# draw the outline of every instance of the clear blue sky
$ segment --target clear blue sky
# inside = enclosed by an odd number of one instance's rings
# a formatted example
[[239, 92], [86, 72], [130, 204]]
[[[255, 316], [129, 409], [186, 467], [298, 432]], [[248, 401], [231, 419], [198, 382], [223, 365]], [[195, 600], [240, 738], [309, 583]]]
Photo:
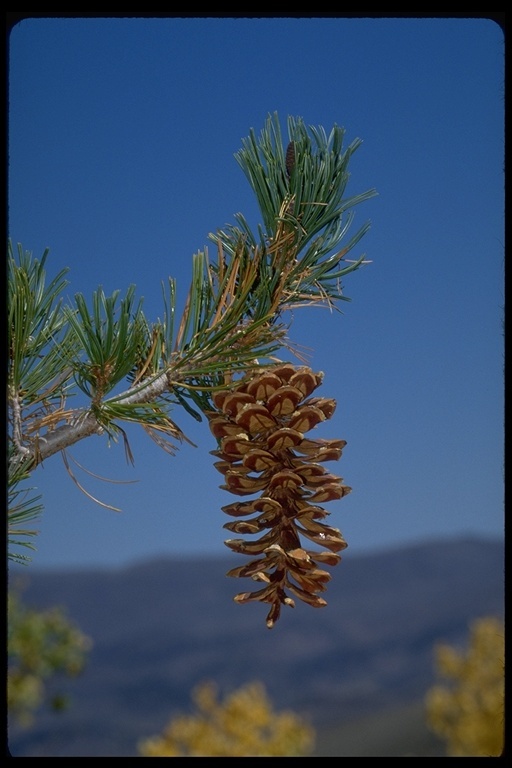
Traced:
[[[501, 536], [503, 529], [503, 496], [504, 114], [504, 39], [499, 25], [484, 19], [408, 19], [53, 18], [24, 20], [11, 32], [9, 58], [9, 236], [39, 257], [49, 246], [48, 274], [70, 267], [68, 297], [79, 291], [89, 297], [99, 284], [109, 293], [134, 283], [150, 320], [162, 316], [161, 281], [173, 275], [183, 296], [189, 284], [192, 254], [206, 245], [208, 233], [226, 225], [239, 210], [252, 221], [259, 220], [251, 189], [233, 156], [252, 127], [259, 133], [269, 112], [278, 111], [285, 134], [288, 114], [329, 131], [335, 123], [345, 127], [347, 143], [359, 136], [364, 141], [352, 160], [348, 195], [376, 187], [380, 195], [356, 209], [355, 228], [370, 219], [373, 227], [357, 247], [373, 263], [347, 278], [342, 315], [315, 308], [296, 313], [290, 336], [311, 349], [310, 366], [326, 375], [320, 393], [339, 402], [334, 418], [316, 430], [319, 437], [341, 437], [349, 442], [341, 461], [328, 466], [354, 488], [351, 495], [328, 506], [331, 524], [341, 529], [350, 546], [345, 557], [427, 538], [463, 535]], [[129, 431], [136, 467], [126, 466], [123, 448], [92, 437], [69, 453], [87, 469], [117, 482], [99, 484], [77, 468], [78, 480], [103, 501], [123, 508], [120, 514], [95, 505], [75, 487], [57, 455], [31, 476], [47, 503], [33, 560], [35, 567], [119, 565], [161, 554], [226, 554], [223, 506], [237, 499], [218, 488], [223, 479], [213, 467], [214, 442], [207, 426], [176, 410], [176, 420], [198, 447], [183, 445], [174, 459], [158, 449], [142, 431]]]

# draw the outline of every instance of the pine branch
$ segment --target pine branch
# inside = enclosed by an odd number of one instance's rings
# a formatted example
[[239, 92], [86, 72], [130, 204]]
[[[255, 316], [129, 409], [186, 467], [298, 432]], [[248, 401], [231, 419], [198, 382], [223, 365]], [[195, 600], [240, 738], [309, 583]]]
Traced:
[[[39, 261], [18, 247], [17, 260], [9, 242], [9, 368], [8, 377], [9, 433], [9, 485], [12, 490], [40, 463], [91, 435], [124, 436], [121, 421], [137, 422], [165, 448], [167, 439], [187, 439], [169, 414], [177, 404], [199, 419], [211, 409], [213, 393], [231, 386], [240, 374], [274, 365], [281, 349], [292, 348], [281, 315], [290, 307], [318, 304], [336, 305], [337, 300], [347, 300], [342, 291], [341, 279], [367, 262], [362, 255], [349, 261], [346, 257], [369, 228], [366, 223], [346, 241], [354, 216], [353, 208], [376, 194], [373, 190], [347, 198], [348, 162], [361, 143], [358, 139], [343, 150], [344, 130], [336, 125], [328, 136], [322, 128], [306, 127], [301, 119], [288, 118], [289, 140], [285, 149], [276, 113], [268, 117], [259, 139], [252, 130], [235, 156], [251, 184], [261, 210], [263, 225], [254, 234], [241, 213], [235, 216], [236, 224], [209, 236], [217, 248], [212, 262], [206, 250], [193, 255], [191, 282], [181, 318], [176, 317], [177, 294], [175, 281], [170, 279], [164, 294], [163, 318], [151, 323], [144, 315], [141, 302], [135, 304], [135, 286], [130, 286], [122, 299], [118, 290], [108, 297], [100, 287], [93, 295], [90, 307], [82, 294], [76, 294], [74, 307], [62, 306], [65, 269], [46, 285], [45, 265], [48, 252]], [[69, 408], [68, 399], [77, 392], [86, 398], [85, 405]]]

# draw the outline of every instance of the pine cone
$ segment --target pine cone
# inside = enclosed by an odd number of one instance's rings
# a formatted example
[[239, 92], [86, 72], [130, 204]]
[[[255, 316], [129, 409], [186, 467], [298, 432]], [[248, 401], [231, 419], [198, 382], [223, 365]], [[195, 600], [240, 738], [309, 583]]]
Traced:
[[[214, 465], [224, 476], [226, 484], [219, 486], [238, 496], [261, 495], [256, 499], [232, 503], [222, 508], [224, 512], [238, 519], [223, 526], [236, 534], [264, 534], [257, 540], [229, 539], [224, 543], [237, 553], [260, 556], [247, 564], [230, 570], [227, 575], [235, 577], [250, 577], [264, 585], [260, 590], [236, 594], [234, 600], [239, 603], [260, 601], [272, 604], [265, 623], [270, 629], [279, 617], [282, 603], [294, 607], [292, 595], [315, 607], [323, 607], [327, 602], [317, 594], [325, 591], [330, 574], [317, 565], [334, 565], [342, 558], [338, 553], [347, 546], [339, 530], [321, 522], [329, 513], [317, 504], [344, 497], [352, 490], [343, 484], [341, 478], [328, 472], [322, 465], [324, 461], [339, 459], [346, 442], [338, 439], [310, 440], [303, 434], [333, 415], [336, 405], [335, 400], [310, 396], [324, 378], [308, 368], [285, 364], [241, 380], [235, 388], [217, 393], [212, 397], [216, 410], [207, 413], [211, 430], [220, 445], [212, 454], [219, 459]], [[302, 536], [327, 550], [316, 552], [302, 548]]]

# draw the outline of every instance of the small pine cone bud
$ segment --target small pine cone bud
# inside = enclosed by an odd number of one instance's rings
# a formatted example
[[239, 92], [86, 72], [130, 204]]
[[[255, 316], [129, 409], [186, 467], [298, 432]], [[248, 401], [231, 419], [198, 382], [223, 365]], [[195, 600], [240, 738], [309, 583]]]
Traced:
[[[226, 481], [221, 487], [238, 496], [253, 496], [260, 493], [258, 498], [233, 503], [223, 507], [223, 511], [237, 520], [224, 524], [226, 529], [236, 534], [261, 535], [255, 540], [229, 539], [224, 543], [233, 551], [258, 558], [245, 565], [229, 570], [228, 576], [250, 578], [266, 585], [253, 592], [242, 592], [235, 596], [236, 603], [265, 602], [271, 605], [266, 621], [270, 629], [279, 618], [282, 604], [294, 607], [294, 596], [314, 607], [323, 607], [327, 603], [320, 595], [331, 576], [319, 564], [332, 566], [340, 562], [339, 554], [347, 545], [339, 530], [322, 522], [329, 513], [318, 504], [342, 498], [352, 490], [343, 483], [342, 478], [327, 471], [322, 462], [339, 459], [346, 444], [344, 440], [309, 439], [305, 434], [333, 415], [337, 403], [332, 399], [310, 396], [322, 382], [323, 376], [305, 367], [282, 364], [272, 369], [243, 378], [230, 390], [216, 393], [213, 397], [214, 410], [207, 413], [211, 430], [218, 443], [217, 450], [211, 452], [219, 460], [214, 464]], [[316, 552], [302, 547], [303, 538], [325, 549]]]
[[292, 141], [290, 141], [287, 148], [285, 162], [286, 166], [286, 170], [288, 177], [290, 177], [296, 160], [295, 153], [295, 143]]

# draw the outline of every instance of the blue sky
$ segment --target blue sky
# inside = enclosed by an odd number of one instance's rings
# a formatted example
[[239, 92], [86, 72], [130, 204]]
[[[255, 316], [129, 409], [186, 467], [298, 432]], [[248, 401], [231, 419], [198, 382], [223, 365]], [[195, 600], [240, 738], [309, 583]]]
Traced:
[[[109, 293], [134, 283], [150, 320], [162, 315], [161, 282], [173, 275], [183, 297], [191, 277], [191, 256], [206, 245], [208, 233], [226, 225], [239, 210], [252, 222], [260, 220], [251, 189], [233, 156], [252, 127], [259, 133], [268, 114], [277, 111], [285, 134], [288, 114], [329, 131], [335, 123], [346, 128], [346, 142], [364, 139], [351, 162], [350, 196], [376, 186], [379, 196], [357, 207], [354, 229], [370, 219], [372, 228], [355, 249], [373, 263], [345, 279], [345, 293], [352, 299], [339, 314], [316, 308], [296, 312], [289, 336], [310, 349], [310, 367], [326, 374], [320, 394], [338, 401], [336, 415], [316, 431], [319, 437], [341, 437], [348, 443], [341, 461], [329, 466], [354, 489], [348, 497], [328, 505], [331, 524], [341, 529], [349, 545], [346, 556], [430, 538], [464, 535], [501, 536], [503, 525], [504, 100], [504, 42], [501, 27], [486, 19], [221, 18], [25, 19], [11, 31], [9, 57], [9, 236], [39, 257], [49, 247], [48, 276], [69, 266], [67, 297], [82, 291], [88, 298], [99, 284]], [[123, 448], [93, 437], [69, 452], [87, 469], [117, 482], [100, 484], [77, 468], [78, 480], [103, 501], [123, 508], [120, 514], [95, 505], [74, 485], [57, 455], [31, 476], [47, 504], [32, 560], [36, 567], [115, 566], [161, 554], [225, 554], [222, 506], [237, 499], [218, 488], [223, 479], [213, 467], [214, 442], [207, 426], [176, 410], [175, 419], [198, 448], [184, 444], [174, 458], [160, 451], [142, 431], [129, 431], [136, 468], [126, 465]]]

